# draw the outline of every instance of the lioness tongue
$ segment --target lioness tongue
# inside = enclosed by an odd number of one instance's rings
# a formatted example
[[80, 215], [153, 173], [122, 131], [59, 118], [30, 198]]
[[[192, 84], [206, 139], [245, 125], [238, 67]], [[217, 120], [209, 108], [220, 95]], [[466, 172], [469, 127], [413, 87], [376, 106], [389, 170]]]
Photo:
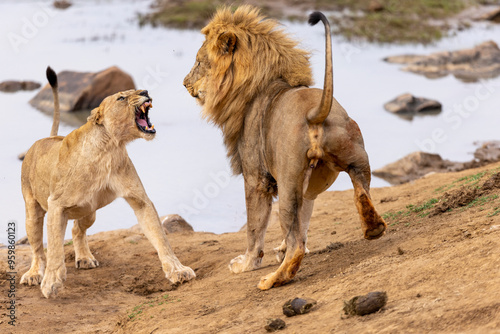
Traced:
[[139, 125], [145, 128], [148, 126], [148, 125], [145, 119], [139, 119], [137, 122]]

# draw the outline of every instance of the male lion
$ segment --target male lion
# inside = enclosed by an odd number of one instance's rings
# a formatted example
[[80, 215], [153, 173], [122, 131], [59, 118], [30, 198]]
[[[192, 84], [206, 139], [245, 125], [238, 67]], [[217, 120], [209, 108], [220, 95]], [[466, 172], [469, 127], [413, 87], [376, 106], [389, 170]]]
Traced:
[[[22, 165], [22, 191], [26, 207], [26, 230], [33, 254], [31, 268], [21, 277], [21, 283], [32, 285], [40, 284], [43, 295], [48, 298], [56, 295], [66, 277], [64, 258], [63, 241], [68, 219], [75, 219], [72, 231], [75, 251], [75, 268], [86, 269], [94, 268], [99, 265], [88, 247], [85, 231], [95, 222], [96, 210], [109, 204], [118, 196], [123, 197], [133, 209], [145, 234], [157, 251], [167, 278], [174, 283], [186, 281], [195, 277], [193, 270], [182, 265], [173, 252], [162, 228], [155, 207], [147, 195], [126, 150], [126, 143], [138, 138], [153, 139], [156, 132], [148, 117], [152, 101], [146, 90], [130, 90], [114, 94], [104, 99], [100, 105], [91, 112], [86, 124], [64, 137], [57, 135], [59, 120], [59, 107], [56, 74], [48, 67], [47, 76], [53, 91], [55, 106], [54, 121], [50, 137], [37, 141], [27, 153]], [[43, 248], [43, 218], [48, 211], [47, 227], [48, 233], [47, 262]]]
[[262, 278], [258, 286], [264, 290], [289, 282], [296, 274], [306, 250], [307, 232], [315, 198], [332, 185], [341, 170], [349, 174], [355, 190], [355, 202], [360, 215], [365, 239], [376, 239], [384, 234], [387, 225], [374, 208], [369, 195], [370, 169], [361, 134], [357, 125], [333, 97], [333, 82], [331, 40], [329, 24], [324, 15], [318, 12], [311, 15], [310, 23], [314, 24], [322, 20], [326, 31], [326, 70], [324, 90], [307, 88], [312, 82], [308, 53], [297, 48], [297, 44], [280, 30], [276, 21], [263, 18], [258, 9], [244, 5], [233, 12], [227, 7], [218, 10], [212, 20], [202, 31], [206, 38], [196, 57], [195, 64], [183, 82], [189, 92], [203, 107], [203, 115], [221, 128], [234, 174], [243, 174], [246, 194], [248, 247], [246, 253], [233, 259], [229, 266], [233, 274], [256, 269], [262, 264], [264, 238], [273, 197], [279, 193], [279, 217], [285, 242], [276, 249], [281, 265], [277, 271]]

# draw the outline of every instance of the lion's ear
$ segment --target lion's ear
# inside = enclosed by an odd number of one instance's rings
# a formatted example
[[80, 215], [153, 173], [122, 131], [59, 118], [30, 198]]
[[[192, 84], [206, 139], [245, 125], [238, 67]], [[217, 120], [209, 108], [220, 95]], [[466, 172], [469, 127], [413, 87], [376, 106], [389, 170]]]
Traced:
[[217, 47], [219, 51], [220, 51], [222, 55], [233, 53], [234, 50], [236, 45], [236, 39], [237, 39], [235, 34], [231, 32], [223, 32], [223, 33], [219, 35], [217, 42]]
[[96, 124], [100, 124], [99, 125], [103, 123], [103, 114], [101, 108], [102, 107], [96, 107], [98, 108], [94, 108], [91, 112], [91, 114], [88, 118], [87, 121], [89, 121]]

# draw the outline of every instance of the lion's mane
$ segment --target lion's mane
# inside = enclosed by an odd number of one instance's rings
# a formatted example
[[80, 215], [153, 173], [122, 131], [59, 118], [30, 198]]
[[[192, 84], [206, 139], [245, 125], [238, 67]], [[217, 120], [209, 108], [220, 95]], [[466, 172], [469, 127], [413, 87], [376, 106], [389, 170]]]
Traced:
[[[205, 46], [210, 64], [207, 75], [204, 116], [217, 125], [222, 129], [225, 143], [234, 173], [238, 174], [242, 173], [240, 158], [238, 152], [238, 142], [243, 129], [246, 110], [250, 107], [254, 98], [262, 93], [274, 94], [268, 90], [272, 83], [278, 81], [283, 82], [287, 87], [308, 86], [313, 83], [309, 59], [310, 55], [307, 51], [297, 48], [298, 43], [285, 34], [277, 21], [263, 17], [258, 9], [246, 5], [240, 7], [233, 12], [229, 7], [220, 8], [206, 27], [201, 30], [206, 36]], [[220, 44], [219, 36], [227, 33], [234, 35], [236, 39], [233, 52], [226, 52]]]

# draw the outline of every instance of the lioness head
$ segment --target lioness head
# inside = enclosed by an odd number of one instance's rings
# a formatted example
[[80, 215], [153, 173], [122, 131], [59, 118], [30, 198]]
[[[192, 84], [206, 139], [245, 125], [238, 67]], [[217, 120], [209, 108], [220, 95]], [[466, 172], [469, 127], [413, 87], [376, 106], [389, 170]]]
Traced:
[[93, 110], [87, 121], [104, 127], [108, 133], [118, 141], [127, 142], [139, 138], [150, 140], [154, 138], [156, 131], [149, 118], [149, 111], [152, 106], [152, 99], [149, 95], [147, 90], [128, 90], [106, 97], [99, 106]]

